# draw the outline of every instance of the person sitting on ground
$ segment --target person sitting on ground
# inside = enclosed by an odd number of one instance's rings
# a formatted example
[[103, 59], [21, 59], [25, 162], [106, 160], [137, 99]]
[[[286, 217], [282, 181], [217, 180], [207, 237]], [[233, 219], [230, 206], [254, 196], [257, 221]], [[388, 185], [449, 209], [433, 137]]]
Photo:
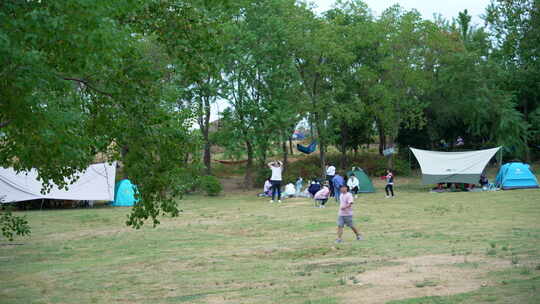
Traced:
[[321, 185], [318, 180], [313, 180], [308, 188], [309, 194], [310, 192], [311, 197], [315, 197], [313, 196], [321, 189]]
[[314, 198], [319, 208], [325, 208], [325, 204], [328, 200], [330, 193], [329, 187], [326, 183], [322, 188], [322, 189], [317, 192], [314, 196]]
[[266, 179], [263, 188], [263, 193], [259, 194], [260, 197], [268, 197], [272, 196], [272, 192], [271, 187], [272, 189], [272, 184], [269, 176], [269, 178]]
[[285, 199], [286, 198], [294, 197], [296, 193], [296, 191], [295, 187], [293, 183], [289, 183], [285, 186], [285, 190], [282, 195]]
[[485, 190], [486, 190], [489, 183], [489, 181], [485, 173], [482, 173], [480, 177], [479, 183], [484, 191]]
[[459, 135], [456, 141], [456, 146], [462, 146], [464, 145], [464, 141], [462, 137], [460, 136]]
[[354, 173], [353, 172], [347, 181], [347, 185], [349, 188], [352, 194], [356, 196], [354, 197], [357, 198], [357, 194], [359, 189], [359, 181], [357, 177], [356, 177]]
[[334, 196], [337, 202], [339, 203], [339, 198], [341, 194], [340, 192], [340, 188], [345, 185], [345, 181], [343, 177], [336, 172], [336, 173], [333, 179], [332, 178], [332, 182], [334, 189]]

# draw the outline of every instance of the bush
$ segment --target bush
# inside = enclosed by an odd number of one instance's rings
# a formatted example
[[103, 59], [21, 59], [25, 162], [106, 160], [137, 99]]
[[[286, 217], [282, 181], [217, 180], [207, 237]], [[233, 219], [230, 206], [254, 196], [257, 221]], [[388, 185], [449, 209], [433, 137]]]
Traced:
[[212, 176], [203, 176], [199, 179], [200, 187], [201, 189], [206, 192], [208, 196], [216, 196], [220, 194], [222, 190], [222, 186], [218, 179], [216, 177]]

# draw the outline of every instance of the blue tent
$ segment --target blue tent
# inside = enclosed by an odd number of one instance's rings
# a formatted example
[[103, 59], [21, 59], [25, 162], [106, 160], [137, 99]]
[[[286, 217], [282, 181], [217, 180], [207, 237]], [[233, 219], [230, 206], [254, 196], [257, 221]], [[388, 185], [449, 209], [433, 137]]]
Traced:
[[138, 191], [136, 185], [132, 184], [130, 180], [126, 179], [116, 182], [115, 191], [115, 198], [112, 206], [133, 206], [138, 201], [135, 197], [135, 195]]
[[539, 188], [538, 182], [535, 176], [531, 171], [529, 165], [519, 162], [513, 162], [505, 164], [501, 167], [498, 174], [496, 178], [496, 184], [504, 190], [514, 189], [529, 188]]

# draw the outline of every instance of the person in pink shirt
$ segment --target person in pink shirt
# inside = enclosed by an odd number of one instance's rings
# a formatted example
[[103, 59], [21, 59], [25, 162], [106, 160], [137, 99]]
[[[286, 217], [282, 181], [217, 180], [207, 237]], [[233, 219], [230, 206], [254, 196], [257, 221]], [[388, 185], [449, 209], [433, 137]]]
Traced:
[[330, 190], [328, 186], [328, 185], [325, 184], [321, 190], [317, 191], [315, 195], [314, 196], [315, 202], [317, 203], [316, 207], [323, 208], [325, 208], [325, 204], [328, 200], [328, 198], [330, 194]]
[[340, 196], [340, 203], [338, 213], [337, 226], [337, 238], [336, 243], [340, 243], [344, 241], [342, 241], [343, 227], [346, 225], [352, 229], [356, 236], [356, 239], [359, 241], [363, 240], [363, 238], [354, 225], [353, 220], [353, 211], [352, 206], [354, 201], [353, 196], [348, 190], [348, 186], [342, 185], [339, 190], [341, 195]]

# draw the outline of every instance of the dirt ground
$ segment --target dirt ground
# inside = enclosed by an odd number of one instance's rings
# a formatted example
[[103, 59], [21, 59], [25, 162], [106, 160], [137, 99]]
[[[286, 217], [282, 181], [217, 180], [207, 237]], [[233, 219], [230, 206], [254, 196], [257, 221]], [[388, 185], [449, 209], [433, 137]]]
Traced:
[[347, 284], [353, 286], [345, 295], [346, 302], [363, 303], [385, 303], [391, 300], [423, 297], [428, 296], [445, 296], [467, 292], [494, 285], [494, 282], [487, 281], [482, 277], [488, 272], [505, 268], [511, 267], [510, 261], [500, 259], [475, 256], [453, 255], [428, 255], [392, 260], [400, 265], [383, 267], [346, 278]]

